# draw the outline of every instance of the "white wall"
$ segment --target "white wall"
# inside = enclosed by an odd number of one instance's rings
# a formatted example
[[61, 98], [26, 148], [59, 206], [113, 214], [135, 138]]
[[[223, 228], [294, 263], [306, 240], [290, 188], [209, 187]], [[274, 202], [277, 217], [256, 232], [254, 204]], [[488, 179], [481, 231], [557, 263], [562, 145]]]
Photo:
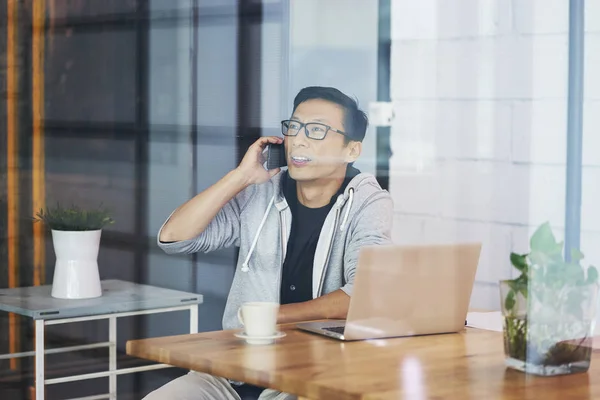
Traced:
[[590, 262], [598, 267], [600, 263], [600, 120], [600, 54], [598, 50], [600, 46], [600, 0], [586, 0], [585, 19], [586, 28], [585, 41], [585, 77], [584, 82], [585, 92], [584, 113], [583, 170], [582, 217], [582, 231], [581, 246]]
[[[377, 57], [378, 35], [378, 0], [303, 0], [290, 2], [289, 87], [286, 113], [291, 113], [294, 97], [302, 87], [318, 85], [335, 87], [350, 96], [359, 99], [359, 105], [366, 113], [369, 103], [377, 99]], [[376, 166], [375, 161], [376, 149], [375, 128], [370, 127], [363, 143], [363, 152], [355, 166], [365, 172], [375, 173]]]
[[[527, 251], [529, 234], [541, 223], [549, 220], [559, 237], [563, 236], [565, 213], [566, 109], [568, 71], [568, 0], [459, 0], [451, 1], [421, 0], [418, 7], [411, 0], [394, 0], [392, 4], [392, 43], [391, 90], [396, 116], [392, 132], [392, 151], [390, 189], [396, 203], [394, 239], [400, 243], [453, 242], [479, 240], [484, 243], [472, 299], [473, 307], [497, 308], [499, 304], [497, 281], [514, 273], [508, 258], [510, 251]], [[597, 131], [600, 121], [600, 60], [600, 29], [600, 0], [587, 0], [586, 5], [586, 55], [582, 231], [582, 249], [590, 263], [600, 264], [600, 138]]]

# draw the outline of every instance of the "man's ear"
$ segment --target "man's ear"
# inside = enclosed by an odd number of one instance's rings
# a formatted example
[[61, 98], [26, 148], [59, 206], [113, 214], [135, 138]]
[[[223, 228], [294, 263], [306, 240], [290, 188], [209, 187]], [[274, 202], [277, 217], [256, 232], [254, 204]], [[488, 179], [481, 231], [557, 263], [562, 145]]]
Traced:
[[347, 163], [351, 163], [356, 161], [360, 155], [362, 151], [362, 142], [357, 141], [353, 141], [348, 144], [348, 150]]

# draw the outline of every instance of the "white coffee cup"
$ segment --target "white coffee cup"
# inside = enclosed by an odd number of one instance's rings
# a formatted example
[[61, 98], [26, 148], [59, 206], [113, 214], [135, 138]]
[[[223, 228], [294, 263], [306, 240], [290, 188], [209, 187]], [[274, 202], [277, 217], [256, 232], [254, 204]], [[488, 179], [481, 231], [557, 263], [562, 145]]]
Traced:
[[276, 331], [277, 318], [279, 309], [279, 304], [274, 302], [247, 302], [242, 305], [238, 311], [238, 318], [240, 322], [244, 327], [244, 333], [248, 336], [263, 337], [275, 335]]

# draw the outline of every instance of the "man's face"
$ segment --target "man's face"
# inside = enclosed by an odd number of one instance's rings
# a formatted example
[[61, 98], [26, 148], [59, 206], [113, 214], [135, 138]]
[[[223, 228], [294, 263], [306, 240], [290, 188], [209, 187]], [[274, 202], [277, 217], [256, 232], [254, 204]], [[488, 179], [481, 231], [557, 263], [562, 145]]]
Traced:
[[[351, 142], [345, 145], [345, 137], [341, 134], [330, 129], [325, 138], [321, 140], [310, 139], [306, 135], [303, 127], [296, 136], [286, 136], [284, 140], [287, 158], [289, 175], [296, 181], [312, 181], [324, 178], [344, 177], [347, 164], [354, 161], [360, 153], [360, 142]], [[303, 123], [317, 122], [329, 126], [333, 129], [345, 132], [344, 122], [344, 112], [343, 108], [334, 103], [319, 99], [312, 99], [304, 102], [299, 105], [290, 119]]]

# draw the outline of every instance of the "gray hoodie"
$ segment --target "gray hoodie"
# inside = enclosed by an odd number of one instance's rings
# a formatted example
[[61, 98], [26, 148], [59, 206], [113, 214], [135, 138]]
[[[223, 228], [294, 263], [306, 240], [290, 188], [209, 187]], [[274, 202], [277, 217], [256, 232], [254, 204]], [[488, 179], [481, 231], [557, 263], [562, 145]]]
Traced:
[[[167, 254], [181, 253], [208, 252], [235, 245], [240, 248], [236, 270], [223, 317], [223, 329], [241, 328], [236, 313], [242, 303], [250, 301], [270, 301], [279, 302], [281, 273], [291, 227], [292, 214], [283, 194], [282, 171], [266, 183], [250, 186], [242, 191], [224, 206], [201, 234], [193, 239], [170, 243], [157, 242]], [[383, 190], [371, 174], [361, 172], [349, 182], [343, 194], [338, 197], [326, 218], [320, 234], [314, 257], [312, 290], [313, 298], [341, 289], [351, 296], [359, 251], [362, 246], [387, 244], [391, 243], [391, 231], [393, 216], [393, 202], [388, 192]]]

